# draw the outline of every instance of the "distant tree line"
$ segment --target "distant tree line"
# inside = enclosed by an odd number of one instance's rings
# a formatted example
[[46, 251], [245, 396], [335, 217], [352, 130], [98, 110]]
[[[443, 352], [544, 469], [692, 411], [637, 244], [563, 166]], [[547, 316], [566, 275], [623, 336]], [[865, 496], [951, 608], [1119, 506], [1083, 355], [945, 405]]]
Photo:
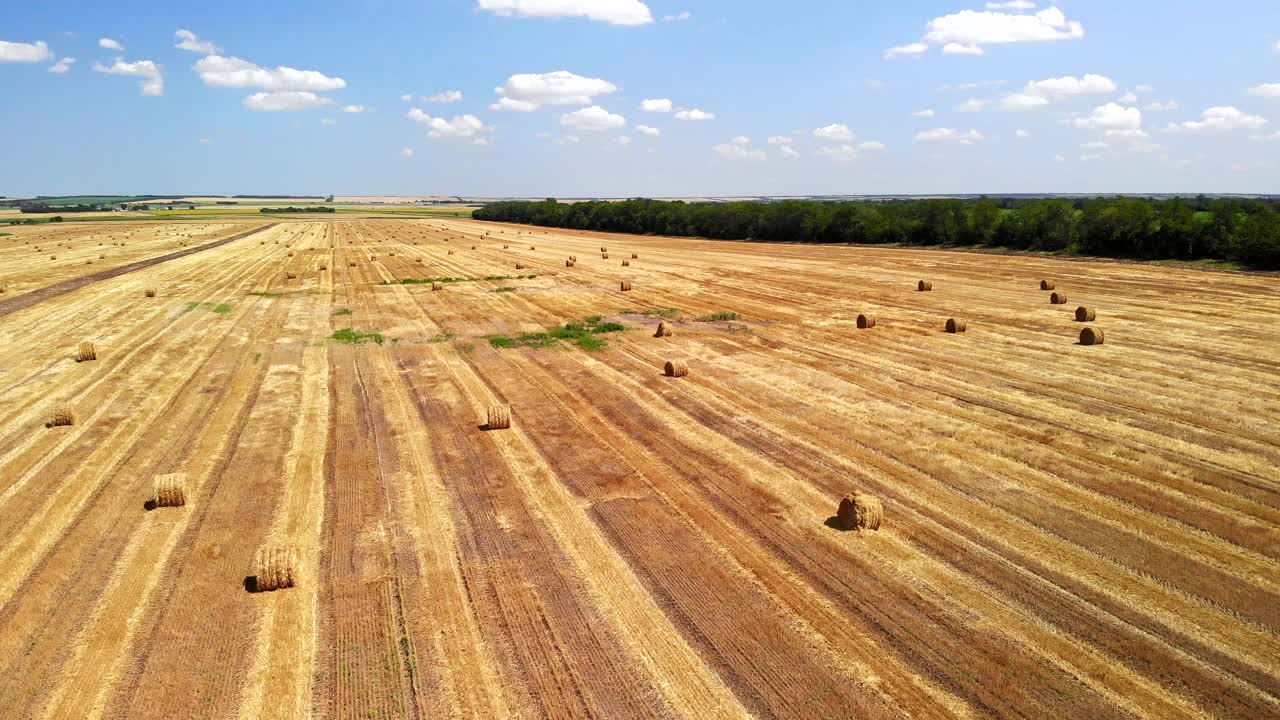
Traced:
[[265, 207], [260, 209], [260, 213], [336, 213], [336, 208], [320, 206], [314, 207], [298, 207], [290, 206], [282, 208], [267, 208]]
[[21, 213], [68, 213], [99, 212], [104, 210], [103, 206], [98, 204], [86, 204], [51, 206], [46, 203], [40, 202], [24, 202], [19, 205], [19, 209]]
[[598, 231], [779, 242], [981, 246], [1143, 259], [1214, 259], [1238, 262], [1255, 268], [1280, 269], [1280, 201], [1205, 197], [1160, 200], [1134, 197], [1102, 197], [1090, 199], [944, 199], [844, 202], [794, 201], [770, 202], [692, 203], [638, 199], [619, 202], [557, 203], [553, 198], [540, 202], [495, 202], [473, 211], [474, 219]]

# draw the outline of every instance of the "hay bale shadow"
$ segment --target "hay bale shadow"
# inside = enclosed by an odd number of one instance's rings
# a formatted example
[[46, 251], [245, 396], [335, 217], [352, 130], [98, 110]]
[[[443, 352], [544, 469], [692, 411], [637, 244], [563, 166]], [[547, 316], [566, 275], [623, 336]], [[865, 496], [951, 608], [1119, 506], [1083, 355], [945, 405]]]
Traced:
[[840, 532], [850, 532], [850, 530], [843, 525], [838, 516], [834, 515], [828, 518], [824, 521], [824, 525], [827, 527]]
[[257, 585], [257, 579], [256, 575], [246, 575], [243, 580], [243, 586], [246, 592], [251, 593], [255, 593], [259, 592]]
[[158, 504], [154, 497], [145, 501], [143, 505], [143, 509], [148, 512], [152, 511], [158, 508]]

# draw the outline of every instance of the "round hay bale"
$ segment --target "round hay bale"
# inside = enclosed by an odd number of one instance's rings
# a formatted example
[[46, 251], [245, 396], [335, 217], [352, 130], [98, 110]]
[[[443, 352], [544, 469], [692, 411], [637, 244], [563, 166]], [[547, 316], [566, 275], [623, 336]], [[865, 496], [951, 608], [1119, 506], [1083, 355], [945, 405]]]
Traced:
[[959, 333], [963, 333], [967, 331], [967, 325], [965, 321], [953, 318], [947, 320], [945, 327], [945, 331], [952, 334]]
[[631, 258], [634, 259], [638, 259], [638, 253], [632, 253]]
[[471, 247], [472, 250], [475, 250], [477, 246], [473, 245]]
[[525, 266], [521, 263], [516, 263], [515, 265], [515, 269], [520, 270], [524, 269]]
[[487, 416], [486, 429], [489, 430], [510, 429], [511, 425], [511, 414], [510, 407], [505, 405], [496, 405], [488, 408]]
[[631, 281], [627, 280], [623, 280], [620, 284], [621, 291], [626, 292], [632, 290], [632, 285]]
[[1085, 306], [1079, 306], [1075, 312], [1075, 320], [1079, 322], [1085, 322], [1094, 321], [1096, 318], [1096, 313], [1095, 309]]
[[575, 262], [571, 259], [567, 260], [566, 261], [566, 267], [573, 267], [575, 266]]
[[1055, 284], [1048, 280], [1042, 280], [1040, 283], [1040, 289], [1043, 291], [1051, 291], [1055, 289]]
[[77, 363], [89, 361], [93, 361], [97, 359], [96, 348], [93, 342], [86, 341], [79, 344], [78, 350], [75, 358]]
[[529, 250], [534, 251], [536, 250], [536, 247], [532, 245], [529, 248]]
[[431, 291], [439, 291], [443, 289], [443, 283], [439, 282], [432, 282], [431, 287]]
[[155, 507], [179, 507], [185, 505], [185, 495], [186, 475], [182, 473], [172, 473], [168, 474], [158, 475], [154, 478], [154, 489], [153, 500]]
[[259, 593], [295, 587], [298, 562], [298, 552], [295, 547], [284, 545], [267, 545], [258, 549], [255, 553], [250, 573], [254, 579], [254, 590]]
[[454, 253], [454, 251], [450, 249], [450, 250], [447, 251], [447, 255], [453, 255]]
[[837, 512], [837, 517], [841, 526], [847, 531], [862, 530], [878, 530], [883, 519], [884, 512], [882, 503], [878, 498], [862, 493], [854, 492], [845, 496], [840, 502]]
[[924, 292], [925, 291], [932, 291], [933, 287], [931, 281], [920, 280], [918, 283], [918, 291]]
[[654, 337], [660, 338], [665, 337], [671, 337], [673, 334], [672, 328], [664, 321], [660, 321], [657, 327]]
[[664, 372], [667, 377], [686, 377], [689, 373], [689, 367], [686, 361], [680, 360], [669, 361], [664, 364]]
[[1082, 329], [1079, 338], [1080, 345], [1091, 346], [1104, 344], [1104, 332], [1100, 328], [1086, 327]]
[[504, 243], [503, 249], [509, 249], [509, 245], [505, 245]]
[[864, 314], [860, 314], [857, 319], [857, 327], [860, 329], [868, 329], [876, 327], [876, 318], [872, 315]]
[[608, 253], [602, 253], [602, 259], [609, 259], [609, 257]]
[[148, 288], [144, 290], [144, 297], [148, 298], [152, 298], [156, 297], [156, 290], [153, 288]]
[[1059, 292], [1053, 292], [1050, 297], [1050, 303], [1056, 305], [1061, 304], [1065, 304], [1067, 301], [1067, 297], [1065, 293]]
[[326, 271], [327, 269], [327, 264], [325, 263], [320, 263], [318, 266], [318, 270], [321, 271]]
[[626, 267], [628, 267], [630, 264], [629, 260], [624, 259], [621, 263], [621, 266]]
[[354, 261], [349, 261], [348, 266], [351, 267], [356, 267], [357, 265], [358, 264]]
[[49, 420], [46, 424], [46, 428], [65, 426], [72, 426], [75, 422], [75, 415], [73, 409], [68, 405], [62, 404], [55, 407], [52, 412]]
[[600, 249], [601, 252], [603, 253], [608, 252], [607, 247], [603, 247], [603, 245]]

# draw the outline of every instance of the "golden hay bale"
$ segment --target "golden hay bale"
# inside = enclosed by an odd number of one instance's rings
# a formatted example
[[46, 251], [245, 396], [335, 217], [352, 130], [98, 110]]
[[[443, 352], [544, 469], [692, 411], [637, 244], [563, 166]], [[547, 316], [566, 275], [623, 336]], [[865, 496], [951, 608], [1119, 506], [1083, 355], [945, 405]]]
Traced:
[[317, 266], [319, 271], [323, 271], [327, 270], [327, 264], [325, 263], [321, 263]]
[[841, 526], [847, 531], [858, 530], [878, 530], [884, 517], [883, 504], [878, 498], [862, 493], [854, 492], [845, 496], [838, 506], [837, 517]]
[[532, 245], [528, 249], [532, 251], [536, 250], [536, 247]]
[[351, 267], [356, 267], [357, 265], [358, 264], [354, 261], [349, 261], [348, 266]]
[[565, 262], [566, 267], [573, 267], [575, 266], [575, 262], [571, 259], [570, 260], [566, 260], [566, 264]]
[[487, 415], [486, 430], [510, 429], [511, 425], [511, 414], [510, 407], [505, 405], [495, 405], [488, 408]]
[[443, 283], [439, 282], [433, 282], [431, 286], [431, 291], [439, 291], [443, 289]]
[[1067, 297], [1065, 293], [1059, 292], [1053, 292], [1050, 297], [1050, 303], [1055, 305], [1060, 304], [1065, 304], [1067, 301]]
[[1104, 333], [1100, 328], [1088, 327], [1084, 327], [1080, 334], [1079, 341], [1081, 345], [1091, 346], [1104, 344]]
[[75, 415], [73, 410], [69, 405], [63, 404], [55, 407], [52, 412], [50, 419], [46, 424], [46, 428], [65, 426], [72, 426], [75, 422]]
[[475, 250], [477, 246], [473, 245], [471, 247], [472, 250]]
[[663, 321], [660, 321], [657, 327], [654, 337], [671, 337], [673, 334], [672, 328]]
[[876, 318], [872, 315], [860, 314], [857, 319], [857, 327], [860, 329], [868, 329], [876, 327]]
[[603, 253], [608, 252], [607, 247], [603, 247], [603, 245], [600, 249], [601, 252]]
[[294, 252], [293, 251], [289, 251], [287, 254], [288, 257], [292, 257], [294, 256]]
[[505, 245], [504, 243], [503, 249], [509, 249], [509, 245]]
[[1042, 280], [1040, 283], [1040, 289], [1043, 291], [1051, 291], [1055, 289], [1055, 284], [1048, 280]]
[[97, 359], [96, 348], [93, 342], [86, 341], [79, 344], [78, 350], [75, 359], [77, 363], [96, 360]]
[[631, 291], [632, 289], [632, 282], [628, 280], [623, 280], [620, 284], [620, 290], [624, 292]]
[[104, 254], [100, 254], [99, 257], [99, 259], [106, 259], [106, 255]]
[[631, 258], [634, 259], [638, 259], [638, 253], [632, 253]]
[[250, 573], [254, 580], [253, 589], [257, 592], [265, 592], [294, 587], [296, 583], [299, 555], [296, 547], [285, 545], [267, 545], [260, 548], [255, 552]]
[[50, 260], [55, 260], [57, 259], [56, 255], [51, 255], [50, 258]]
[[154, 479], [154, 487], [153, 500], [155, 507], [179, 507], [185, 505], [186, 497], [185, 493], [186, 477], [185, 473], [173, 473], [169, 474], [157, 475]]
[[931, 281], [920, 280], [918, 283], [918, 291], [932, 291], [933, 287]]
[[1075, 312], [1075, 320], [1079, 322], [1085, 322], [1094, 321], [1096, 318], [1096, 311], [1092, 308], [1084, 306], [1079, 306]]
[[144, 290], [144, 296], [148, 298], [152, 298], [156, 297], [156, 290], [153, 288], [148, 288]]
[[602, 259], [609, 259], [609, 257], [608, 253], [602, 253]]
[[952, 318], [947, 320], [945, 328], [947, 333], [962, 333], [967, 331], [967, 325], [965, 321]]
[[515, 265], [515, 269], [520, 270], [524, 269], [525, 266], [521, 263], [516, 263]]
[[621, 262], [621, 266], [626, 267], [630, 265], [630, 264], [629, 260], [625, 260], [625, 259]]
[[664, 372], [667, 377], [686, 377], [689, 373], [689, 367], [686, 361], [680, 360], [669, 361], [664, 364]]

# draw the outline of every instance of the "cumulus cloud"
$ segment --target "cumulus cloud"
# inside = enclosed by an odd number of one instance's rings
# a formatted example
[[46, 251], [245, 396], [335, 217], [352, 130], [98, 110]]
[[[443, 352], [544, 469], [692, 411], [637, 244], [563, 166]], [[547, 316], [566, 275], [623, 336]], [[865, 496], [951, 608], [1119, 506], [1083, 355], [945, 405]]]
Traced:
[[1170, 124], [1166, 131], [1177, 133], [1193, 133], [1234, 130], [1241, 129], [1258, 129], [1267, 124], [1267, 120], [1261, 117], [1247, 114], [1234, 107], [1211, 107], [1203, 112], [1201, 120]]
[[928, 44], [918, 42], [889, 48], [884, 51], [882, 57], [887, 60], [891, 60], [903, 56], [914, 56], [923, 54], [928, 51]]
[[370, 111], [366, 106], [351, 104], [352, 105], [347, 105], [341, 108], [341, 111], [345, 113], [364, 113]]
[[76, 58], [68, 57], [64, 57], [48, 68], [49, 72], [57, 74], [66, 74], [77, 61]]
[[847, 125], [842, 123], [833, 123], [833, 124], [813, 130], [813, 135], [816, 139], [826, 142], [850, 142], [854, 139], [855, 135]]
[[745, 136], [738, 136], [728, 142], [713, 146], [712, 150], [722, 158], [730, 160], [764, 161], [768, 158], [763, 150], [752, 148], [750, 138]]
[[160, 69], [153, 61], [143, 60], [131, 63], [125, 61], [121, 58], [116, 58], [113, 64], [109, 66], [97, 63], [93, 66], [93, 70], [100, 73], [141, 78], [140, 86], [144, 96], [162, 96], [164, 91], [164, 82]]
[[1066, 76], [1038, 81], [1028, 82], [1020, 92], [1009, 95], [1001, 100], [1000, 108], [1007, 111], [1021, 111], [1037, 109], [1050, 103], [1081, 96], [1109, 94], [1117, 91], [1117, 86], [1110, 78], [1095, 74], [1087, 74], [1082, 77]]
[[460, 102], [463, 98], [463, 92], [456, 90], [449, 90], [422, 98], [425, 102], [448, 103]]
[[1108, 103], [1094, 109], [1090, 115], [1072, 119], [1069, 124], [1077, 128], [1103, 131], [1110, 135], [1117, 136], [1134, 136], [1143, 135], [1141, 128], [1142, 124], [1142, 112], [1136, 107], [1125, 107], [1117, 103]]
[[985, 51], [980, 45], [956, 43], [948, 43], [943, 46], [943, 53], [953, 55], [967, 55], [978, 56], [985, 55]]
[[656, 99], [644, 99], [639, 107], [642, 111], [654, 113], [670, 113], [673, 109], [673, 105], [671, 99], [661, 98]]
[[409, 147], [403, 147], [400, 151], [400, 155], [405, 158], [412, 158], [415, 154], [414, 149]]
[[964, 132], [949, 128], [939, 128], [916, 133], [914, 139], [918, 142], [959, 142], [963, 144], [970, 144], [980, 141], [985, 138], [981, 133], [974, 129]]
[[200, 40], [196, 34], [191, 31], [184, 29], [180, 29], [175, 32], [175, 36], [179, 41], [174, 47], [178, 49], [209, 55], [217, 54], [220, 50], [213, 42], [205, 40]]
[[119, 42], [110, 38], [101, 38], [97, 41], [100, 48], [107, 49], [119, 52], [123, 52], [126, 48]]
[[659, 129], [644, 125], [637, 125], [636, 130], [637, 132], [654, 137], [660, 136], [661, 132]]
[[944, 45], [951, 44], [968, 47], [980, 47], [986, 45], [1059, 41], [1083, 38], [1085, 33], [1081, 23], [1068, 20], [1062, 11], [1055, 6], [1033, 14], [1012, 14], [993, 11], [977, 11], [967, 10], [933, 19], [928, 23], [924, 40], [929, 44]]
[[553, 18], [558, 17], [582, 17], [615, 25], [635, 26], [655, 22], [648, 6], [639, 0], [478, 0], [480, 8], [502, 16], [514, 16]]
[[1280, 83], [1272, 83], [1270, 84], [1264, 84], [1249, 88], [1247, 92], [1251, 95], [1268, 98], [1275, 98], [1280, 97]]
[[675, 113], [674, 117], [678, 120], [687, 121], [708, 121], [713, 120], [717, 117], [714, 113], [706, 112], [700, 109], [682, 110]]
[[0, 41], [0, 62], [25, 62], [29, 63], [42, 62], [51, 58], [51, 54], [46, 43], [42, 41], [31, 43]]
[[273, 69], [261, 67], [251, 62], [234, 57], [225, 57], [217, 55], [210, 55], [197, 61], [194, 67], [202, 81], [208, 86], [227, 88], [256, 88], [271, 92], [292, 91], [323, 92], [346, 88], [346, 81], [339, 77], [330, 77], [313, 70], [300, 70], [280, 65]]
[[332, 104], [333, 100], [308, 91], [281, 91], [279, 92], [261, 92], [250, 95], [243, 99], [242, 103], [245, 108], [258, 112], [275, 112], [300, 111], [318, 108]]
[[927, 109], [918, 111], [912, 113], [913, 117], [922, 118], [931, 118], [935, 116], [936, 112], [932, 109]]
[[540, 74], [519, 74], [509, 77], [504, 85], [494, 89], [501, 96], [497, 102], [489, 107], [493, 110], [504, 111], [532, 112], [544, 106], [589, 105], [593, 103], [596, 96], [616, 92], [619, 87], [603, 79], [584, 77], [562, 70]]
[[560, 119], [561, 126], [571, 130], [597, 132], [620, 128], [626, 126], [626, 121], [623, 116], [611, 113], [598, 106], [593, 106], [570, 113], [563, 114]]
[[457, 139], [479, 145], [488, 144], [488, 138], [493, 129], [485, 124], [482, 120], [474, 115], [469, 114], [458, 116], [448, 120], [441, 117], [434, 117], [419, 108], [413, 108], [405, 114], [407, 118], [428, 128], [428, 136], [435, 139]]

